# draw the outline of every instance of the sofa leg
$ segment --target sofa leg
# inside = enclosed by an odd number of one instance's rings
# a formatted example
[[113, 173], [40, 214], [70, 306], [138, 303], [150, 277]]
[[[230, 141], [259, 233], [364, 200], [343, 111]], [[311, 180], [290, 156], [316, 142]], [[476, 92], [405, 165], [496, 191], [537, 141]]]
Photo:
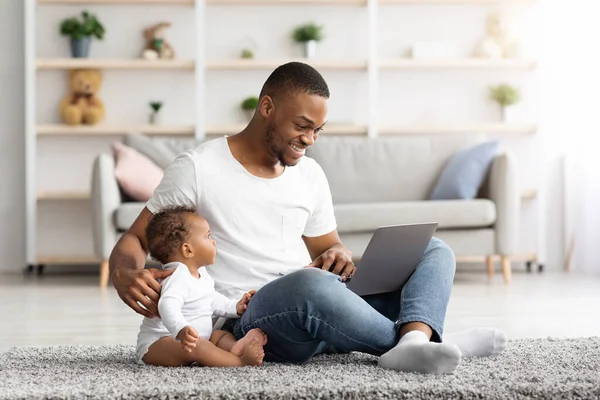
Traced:
[[511, 262], [510, 257], [506, 256], [501, 256], [501, 262], [504, 279], [506, 284], [510, 284], [511, 280], [512, 273], [511, 268]]
[[103, 260], [100, 265], [100, 288], [102, 289], [106, 289], [108, 285], [109, 279], [109, 264], [108, 260]]
[[492, 278], [493, 278], [495, 271], [495, 265], [494, 260], [495, 262], [494, 256], [490, 255], [489, 254], [486, 258], [487, 272], [489, 277]]

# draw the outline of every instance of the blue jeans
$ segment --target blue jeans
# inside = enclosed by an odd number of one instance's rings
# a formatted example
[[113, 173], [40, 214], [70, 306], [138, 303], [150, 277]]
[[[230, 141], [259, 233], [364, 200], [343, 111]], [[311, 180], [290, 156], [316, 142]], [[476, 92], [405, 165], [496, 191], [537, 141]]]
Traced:
[[301, 269], [268, 283], [255, 294], [241, 318], [228, 321], [223, 328], [232, 332], [238, 341], [252, 328], [261, 328], [269, 339], [265, 349], [265, 361], [302, 363], [321, 353], [344, 353], [355, 351], [381, 356], [397, 344], [399, 327], [407, 322], [422, 322], [430, 326], [434, 332], [432, 340], [440, 343], [448, 303], [455, 273], [455, 259], [452, 250], [441, 240], [433, 237], [415, 271], [405, 285], [399, 291], [361, 297], [346, 288], [340, 277], [329, 272], [314, 268]]

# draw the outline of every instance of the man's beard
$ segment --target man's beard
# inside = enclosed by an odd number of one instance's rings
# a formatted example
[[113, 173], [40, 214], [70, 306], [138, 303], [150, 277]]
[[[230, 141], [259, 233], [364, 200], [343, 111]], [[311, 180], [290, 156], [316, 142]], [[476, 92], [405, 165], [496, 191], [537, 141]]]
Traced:
[[275, 134], [276, 127], [274, 123], [268, 123], [265, 129], [265, 135], [267, 147], [268, 152], [279, 160], [280, 164], [285, 167], [289, 167], [294, 166], [286, 163], [284, 157], [285, 150], [281, 150], [281, 149], [277, 147], [276, 141]]

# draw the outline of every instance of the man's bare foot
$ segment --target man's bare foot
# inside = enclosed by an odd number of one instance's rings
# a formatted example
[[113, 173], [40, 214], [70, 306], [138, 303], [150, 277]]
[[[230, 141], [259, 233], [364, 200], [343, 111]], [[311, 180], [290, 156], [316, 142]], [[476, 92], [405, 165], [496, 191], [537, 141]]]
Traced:
[[263, 347], [267, 342], [267, 336], [260, 328], [256, 328], [249, 331], [243, 338], [236, 342], [236, 344], [231, 348], [231, 353], [239, 356], [243, 354], [245, 347], [253, 340], [257, 340]]
[[246, 346], [240, 358], [244, 366], [261, 366], [263, 362], [264, 356], [264, 351], [263, 347], [260, 342], [253, 338]]

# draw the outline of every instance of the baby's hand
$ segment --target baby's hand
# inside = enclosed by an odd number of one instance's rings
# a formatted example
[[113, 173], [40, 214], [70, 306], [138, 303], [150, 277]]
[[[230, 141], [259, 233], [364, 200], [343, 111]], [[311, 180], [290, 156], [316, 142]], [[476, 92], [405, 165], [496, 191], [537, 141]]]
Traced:
[[191, 326], [187, 326], [182, 328], [178, 334], [177, 339], [179, 340], [184, 351], [191, 352], [194, 347], [195, 349], [199, 336], [195, 329]]
[[237, 314], [241, 316], [247, 309], [247, 305], [252, 297], [256, 292], [256, 290], [252, 290], [248, 292], [247, 292], [237, 304]]

